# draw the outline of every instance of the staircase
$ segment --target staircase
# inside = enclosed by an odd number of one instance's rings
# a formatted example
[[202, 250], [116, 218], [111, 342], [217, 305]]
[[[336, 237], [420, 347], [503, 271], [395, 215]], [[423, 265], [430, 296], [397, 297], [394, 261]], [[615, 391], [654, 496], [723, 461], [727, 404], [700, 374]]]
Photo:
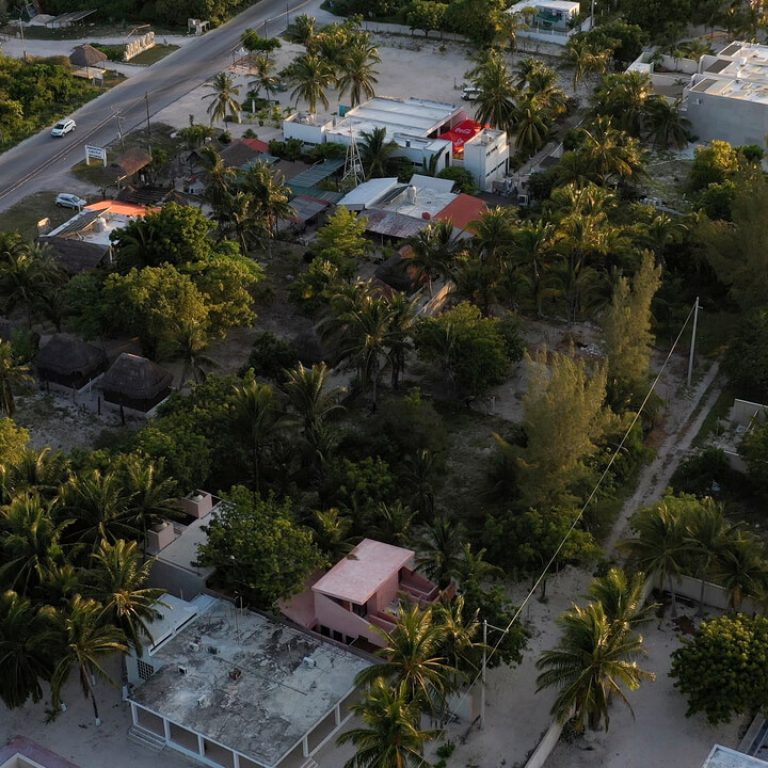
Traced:
[[164, 749], [166, 745], [165, 740], [159, 736], [141, 728], [135, 726], [131, 726], [128, 731], [128, 739], [137, 744], [158, 753]]
[[319, 768], [318, 763], [310, 756], [301, 766], [300, 768]]

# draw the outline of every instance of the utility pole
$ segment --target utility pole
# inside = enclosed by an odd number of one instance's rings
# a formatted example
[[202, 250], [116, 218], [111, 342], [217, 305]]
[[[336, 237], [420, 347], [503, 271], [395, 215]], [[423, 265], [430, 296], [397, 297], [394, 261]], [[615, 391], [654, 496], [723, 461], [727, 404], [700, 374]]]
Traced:
[[289, 25], [289, 3], [287, 0], [286, 5], [286, 29]]
[[697, 296], [695, 301], [694, 308], [692, 332], [689, 359], [687, 382], [687, 386], [690, 388], [692, 380], [692, 376], [694, 360], [697, 329], [698, 314], [700, 306], [699, 305], [699, 297]]
[[595, 0], [591, 0], [590, 24], [590, 31], [595, 28], [594, 27], [594, 18], [595, 4]]
[[147, 142], [148, 150], [151, 157], [152, 154], [151, 136], [150, 129], [150, 118], [149, 105], [148, 92], [145, 91], [145, 95], [144, 97], [145, 101], [146, 113], [147, 135]]
[[122, 128], [122, 121], [123, 119], [120, 110], [112, 107], [112, 111], [117, 123], [118, 133], [121, 145], [121, 148], [124, 152], [124, 136]]

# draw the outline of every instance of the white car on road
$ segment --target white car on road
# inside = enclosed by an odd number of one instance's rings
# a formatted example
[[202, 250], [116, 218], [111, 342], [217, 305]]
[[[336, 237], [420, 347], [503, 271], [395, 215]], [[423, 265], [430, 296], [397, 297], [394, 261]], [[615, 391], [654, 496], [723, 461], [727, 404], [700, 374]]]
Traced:
[[55, 203], [58, 207], [70, 208], [80, 210], [87, 205], [87, 201], [73, 194], [65, 193], [61, 193], [57, 195]]
[[72, 119], [66, 119], [58, 122], [51, 130], [51, 136], [56, 137], [62, 137], [76, 129], [76, 122]]

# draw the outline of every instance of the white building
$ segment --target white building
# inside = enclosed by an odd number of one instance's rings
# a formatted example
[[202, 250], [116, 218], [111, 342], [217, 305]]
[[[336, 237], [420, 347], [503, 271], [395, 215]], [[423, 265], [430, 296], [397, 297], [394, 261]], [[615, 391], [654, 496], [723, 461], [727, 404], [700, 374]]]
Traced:
[[701, 768], [768, 768], [768, 763], [760, 759], [726, 747], [717, 744], [713, 748]]
[[478, 189], [488, 192], [492, 191], [495, 183], [504, 179], [508, 173], [510, 149], [507, 135], [505, 131], [486, 128], [464, 144], [463, 163], [464, 168], [470, 172]]
[[152, 625], [153, 635], [162, 635], [140, 659], [129, 660], [130, 684], [127, 698], [131, 708], [132, 734], [159, 748], [169, 747], [211, 768], [297, 768], [316, 765], [311, 756], [332, 739], [350, 716], [349, 705], [356, 697], [355, 677], [371, 663], [351, 651], [210, 596], [200, 596], [189, 604], [165, 596], [162, 601], [174, 603], [169, 615]]
[[378, 128], [385, 128], [387, 140], [396, 142], [400, 148], [398, 155], [406, 157], [418, 165], [437, 155], [437, 170], [450, 166], [452, 142], [438, 138], [441, 134], [466, 119], [466, 115], [462, 108], [451, 104], [422, 99], [398, 99], [383, 97], [376, 97], [350, 110], [342, 118], [335, 117], [330, 120], [318, 120], [316, 116], [305, 113], [297, 113], [287, 118], [283, 123], [284, 139], [296, 138], [308, 144], [331, 142], [348, 145], [354, 140], [359, 144], [364, 140], [363, 133], [369, 133]]
[[685, 90], [681, 107], [684, 115], [691, 121], [693, 133], [701, 140], [707, 141], [718, 139], [727, 141], [734, 145], [755, 144], [763, 146], [768, 129], [768, 46], [748, 43], [734, 42], [717, 54], [703, 56], [699, 63], [699, 71], [692, 76], [690, 84]]
[[[507, 9], [507, 13], [521, 16], [525, 20], [526, 26], [518, 30], [517, 37], [541, 40], [563, 45], [567, 42], [568, 38], [573, 32], [578, 31], [574, 26], [574, 22], [580, 11], [580, 3], [569, 0], [521, 0]], [[534, 9], [536, 13], [529, 13], [530, 9]]]

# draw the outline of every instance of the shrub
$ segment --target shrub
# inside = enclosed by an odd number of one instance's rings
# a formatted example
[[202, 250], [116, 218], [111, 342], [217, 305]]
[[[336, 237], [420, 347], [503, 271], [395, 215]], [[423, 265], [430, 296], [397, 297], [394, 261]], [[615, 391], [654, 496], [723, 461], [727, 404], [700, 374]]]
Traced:
[[286, 369], [293, 368], [299, 362], [296, 348], [294, 344], [286, 339], [282, 339], [269, 332], [262, 332], [256, 337], [248, 360], [247, 367], [252, 369], [256, 375], [277, 380], [282, 380]]

